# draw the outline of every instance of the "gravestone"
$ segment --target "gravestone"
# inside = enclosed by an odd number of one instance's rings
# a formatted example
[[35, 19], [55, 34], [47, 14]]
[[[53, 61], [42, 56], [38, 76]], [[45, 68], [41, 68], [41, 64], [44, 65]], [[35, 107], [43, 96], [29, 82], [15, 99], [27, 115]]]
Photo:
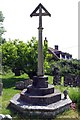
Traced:
[[27, 86], [32, 84], [33, 81], [30, 79], [27, 80], [15, 82], [17, 83], [15, 85], [16, 89], [22, 90], [26, 88], [27, 88]]
[[68, 96], [67, 99], [63, 100], [64, 96], [61, 92], [55, 89], [53, 85], [48, 84], [48, 77], [46, 76], [44, 76], [44, 68], [43, 64], [44, 62], [43, 57], [43, 53], [42, 36], [42, 29], [43, 31], [42, 22], [42, 16], [51, 16], [51, 15], [41, 3], [40, 3], [31, 14], [30, 16], [32, 17], [35, 16], [39, 16], [39, 22], [38, 33], [39, 37], [38, 44], [38, 69], [37, 76], [34, 76], [33, 79], [32, 85], [30, 85], [19, 94], [16, 94], [10, 101], [10, 106], [14, 108], [18, 111], [22, 113], [31, 117], [31, 116], [35, 116], [39, 118], [53, 118], [53, 117], [61, 112], [62, 112], [66, 109], [69, 109], [71, 102], [70, 98]]
[[70, 74], [66, 74], [64, 77], [64, 86], [71, 86], [72, 78]]
[[76, 86], [79, 86], [80, 88], [80, 75], [77, 75], [75, 78], [75, 82]]
[[53, 80], [53, 84], [56, 85], [60, 85], [61, 83], [61, 76], [59, 75], [55, 75]]
[[16, 89], [17, 89], [21, 90], [25, 88], [24, 82], [22, 81], [16, 82], [16, 86], [15, 84]]
[[53, 84], [56, 85], [60, 85], [61, 83], [61, 78], [59, 70], [57, 67], [55, 67], [53, 73], [53, 77], [54, 75], [53, 80]]
[[76, 76], [73, 74], [66, 74], [64, 77], [64, 86], [71, 86], [69, 87], [73, 86], [76, 87], [77, 85], [77, 76]]

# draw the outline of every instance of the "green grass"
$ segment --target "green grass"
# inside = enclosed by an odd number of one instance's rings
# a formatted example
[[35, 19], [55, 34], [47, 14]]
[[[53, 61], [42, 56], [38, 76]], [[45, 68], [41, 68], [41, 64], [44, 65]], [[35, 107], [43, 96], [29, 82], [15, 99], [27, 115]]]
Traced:
[[15, 83], [18, 81], [24, 80], [28, 79], [28, 75], [26, 74], [20, 75], [22, 76], [16, 76], [18, 77], [14, 76], [14, 74], [13, 73], [9, 73], [1, 77], [0, 75], [0, 78], [2, 78], [3, 86], [3, 93], [1, 98], [0, 96], [0, 99], [1, 103], [0, 101], [2, 108], [0, 109], [0, 113], [7, 114], [11, 114], [11, 112], [8, 108], [7, 110], [7, 107], [9, 104], [10, 99], [16, 94], [22, 92], [20, 90], [16, 90], [15, 87]]
[[[21, 92], [20, 90], [16, 90], [15, 87], [15, 83], [18, 81], [24, 80], [28, 79], [28, 78], [27, 74], [23, 74], [23, 75], [16, 77], [16, 75], [15, 77], [13, 73], [9, 73], [5, 75], [4, 74], [2, 78], [3, 84], [3, 93], [1, 98], [0, 96], [0, 101], [1, 105], [0, 106], [2, 106], [0, 110], [0, 113], [5, 114], [9, 114], [14, 118], [16, 118], [16, 120], [26, 120], [29, 118], [26, 118], [23, 116], [19, 114], [15, 111], [13, 112], [12, 110], [8, 109], [9, 102], [10, 100], [16, 93], [20, 93]], [[59, 89], [62, 93], [65, 89], [67, 89], [71, 98], [71, 99], [75, 99], [76, 100], [77, 98], [78, 88], [73, 88], [75, 87], [71, 88], [73, 87], [69, 88], [71, 87], [65, 87], [63, 85], [59, 86], [55, 86], [55, 88]], [[75, 117], [79, 116], [80, 111], [79, 113], [76, 109], [76, 111], [70, 110], [65, 112], [62, 114], [57, 116], [55, 119], [56, 120], [60, 117], [62, 118], [63, 117], [68, 116], [72, 115], [70, 116]], [[48, 76], [48, 80], [51, 85], [53, 82], [53, 78], [52, 76]], [[1, 79], [1, 75], [0, 77]]]

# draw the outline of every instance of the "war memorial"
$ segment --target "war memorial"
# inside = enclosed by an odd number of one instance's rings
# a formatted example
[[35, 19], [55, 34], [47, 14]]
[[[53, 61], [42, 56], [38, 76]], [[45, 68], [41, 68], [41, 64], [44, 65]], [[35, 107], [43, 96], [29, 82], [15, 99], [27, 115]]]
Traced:
[[10, 101], [10, 106], [15, 109], [19, 112], [26, 115], [31, 116], [38, 116], [40, 118], [53, 118], [58, 114], [68, 109], [69, 109], [71, 102], [72, 102], [68, 95], [67, 94], [66, 90], [64, 94], [59, 91], [60, 90], [55, 89], [54, 85], [48, 84], [48, 77], [44, 75], [44, 65], [43, 52], [42, 41], [43, 43], [42, 37], [42, 33], [43, 29], [42, 24], [42, 17], [48, 16], [52, 16], [51, 15], [41, 3], [40, 3], [30, 15], [30, 17], [37, 16], [39, 17], [39, 21], [38, 34], [38, 67], [37, 76], [35, 76], [34, 75], [32, 84], [27, 87], [27, 88], [22, 90], [20, 94], [16, 94]]

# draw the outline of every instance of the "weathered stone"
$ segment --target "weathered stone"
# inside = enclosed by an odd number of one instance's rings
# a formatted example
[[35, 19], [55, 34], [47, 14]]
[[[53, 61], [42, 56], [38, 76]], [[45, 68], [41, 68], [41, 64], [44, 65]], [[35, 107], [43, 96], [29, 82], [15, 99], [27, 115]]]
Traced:
[[48, 86], [48, 77], [46, 76], [39, 76], [41, 77], [34, 76], [33, 79], [33, 86], [37, 88], [47, 88]]
[[20, 96], [21, 94], [20, 99], [22, 100], [29, 104], [36, 105], [45, 105], [53, 103], [58, 101], [61, 100], [61, 93], [57, 90], [56, 89], [53, 93], [53, 90], [51, 94], [43, 95], [37, 95], [37, 92], [35, 95], [30, 93], [27, 93], [27, 90], [25, 89], [21, 92]]
[[[62, 94], [58, 91], [55, 89], [54, 91], [54, 86], [50, 86], [49, 88], [48, 81], [48, 77], [44, 76], [43, 58], [43, 53], [42, 36], [42, 29], [43, 31], [42, 24], [42, 16], [49, 15], [47, 16], [51, 16], [51, 15], [41, 3], [40, 3], [33, 12], [32, 12], [30, 16], [32, 17], [33, 16], [39, 16], [39, 26], [38, 30], [39, 34], [38, 49], [38, 69], [37, 76], [35, 76], [33, 77], [33, 81], [32, 85], [27, 87], [27, 89], [24, 89], [21, 93], [14, 96], [10, 102], [11, 107], [15, 108], [17, 110], [22, 113], [27, 115], [34, 116], [34, 115], [39, 117], [46, 118], [44, 117], [50, 118], [54, 117], [54, 116], [68, 108], [69, 108], [71, 102], [72, 101], [68, 98], [64, 100], [60, 97], [62, 97]], [[57, 73], [56, 71], [56, 74], [57, 75], [60, 75], [58, 74]], [[37, 93], [38, 92], [40, 93]]]
[[37, 88], [31, 85], [30, 84], [27, 88], [27, 93], [33, 95], [41, 96], [54, 93], [54, 86], [49, 84], [48, 83], [48, 87], [46, 88]]
[[24, 83], [24, 87], [27, 88], [27, 86], [32, 84], [33, 80], [29, 79], [30, 80], [25, 80]]
[[77, 75], [75, 78], [75, 82], [76, 86], [79, 86], [80, 88], [80, 75]]
[[53, 80], [53, 84], [56, 85], [60, 85], [61, 83], [61, 76], [59, 75], [55, 75]]
[[49, 118], [53, 118], [59, 113], [61, 113], [66, 110], [70, 108], [70, 105], [72, 101], [70, 99], [68, 95], [66, 100], [65, 98], [64, 100], [64, 96], [62, 93], [61, 98], [61, 100], [57, 102], [47, 105], [34, 105], [28, 104], [20, 99], [20, 94], [16, 94], [10, 101], [10, 106], [22, 113], [26, 115], [31, 117], [32, 116], [36, 116], [34, 117], [38, 116], [38, 118], [47, 118], [45, 119]]
[[70, 75], [72, 74], [68, 74], [64, 76], [64, 86], [70, 86], [70, 87], [72, 86], [76, 87], [77, 85], [77, 76], [73, 75], [75, 74]]
[[21, 90], [25, 88], [24, 82], [22, 81], [16, 82], [16, 86], [15, 84], [16, 89], [20, 89]]
[[64, 78], [64, 86], [71, 86], [72, 84], [72, 79], [71, 75], [67, 74], [69, 75], [65, 75]]
[[30, 80], [27, 80], [16, 82], [16, 86], [15, 84], [16, 89], [20, 89], [21, 90], [27, 88], [27, 86], [32, 84], [33, 80], [29, 79]]

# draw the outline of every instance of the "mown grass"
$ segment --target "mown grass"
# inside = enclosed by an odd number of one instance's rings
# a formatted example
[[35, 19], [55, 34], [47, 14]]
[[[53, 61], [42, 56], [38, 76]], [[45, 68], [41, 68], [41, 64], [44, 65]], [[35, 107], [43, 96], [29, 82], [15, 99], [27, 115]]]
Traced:
[[[0, 103], [1, 108], [0, 109], [0, 113], [5, 114], [10, 114], [13, 118], [15, 120], [15, 119], [18, 120], [26, 120], [30, 119], [23, 116], [20, 114], [19, 114], [15, 111], [10, 110], [8, 107], [10, 99], [17, 93], [18, 93], [22, 92], [20, 90], [16, 90], [15, 87], [15, 83], [18, 81], [24, 80], [28, 79], [28, 78], [27, 74], [24, 74], [18, 77], [14, 76], [14, 75], [13, 73], [10, 73], [6, 74], [2, 76], [3, 88], [3, 93], [1, 98], [0, 96], [0, 101], [1, 105]], [[62, 92], [66, 89], [67, 89], [72, 100], [73, 98], [76, 102], [76, 99], [79, 99], [76, 97], [78, 97], [77, 95], [79, 91], [78, 92], [79, 88], [69, 87], [65, 87], [62, 85], [60, 86], [55, 86], [55, 88], [60, 89], [61, 93]], [[69, 116], [72, 118], [72, 117], [76, 118], [80, 116], [79, 115], [80, 112], [77, 111], [77, 108], [76, 111], [71, 110], [67, 111], [66, 111], [60, 115], [59, 115], [54, 119], [57, 120], [58, 118], [62, 118], [66, 116], [66, 117]], [[48, 80], [51, 85], [53, 82], [53, 78], [52, 76], [48, 76]], [[1, 75], [0, 77], [1, 79]]]
[[[10, 110], [10, 109], [7, 108], [9, 104], [10, 99], [16, 94], [21, 92], [20, 91], [20, 90], [15, 89], [15, 83], [18, 81], [24, 80], [28, 79], [28, 75], [26, 74], [19, 76], [14, 76], [14, 74], [13, 73], [9, 73], [7, 74], [2, 76], [3, 88], [3, 93], [1, 97], [0, 96], [1, 106], [0, 113], [5, 114], [12, 114]], [[0, 77], [1, 79], [1, 75]]]

